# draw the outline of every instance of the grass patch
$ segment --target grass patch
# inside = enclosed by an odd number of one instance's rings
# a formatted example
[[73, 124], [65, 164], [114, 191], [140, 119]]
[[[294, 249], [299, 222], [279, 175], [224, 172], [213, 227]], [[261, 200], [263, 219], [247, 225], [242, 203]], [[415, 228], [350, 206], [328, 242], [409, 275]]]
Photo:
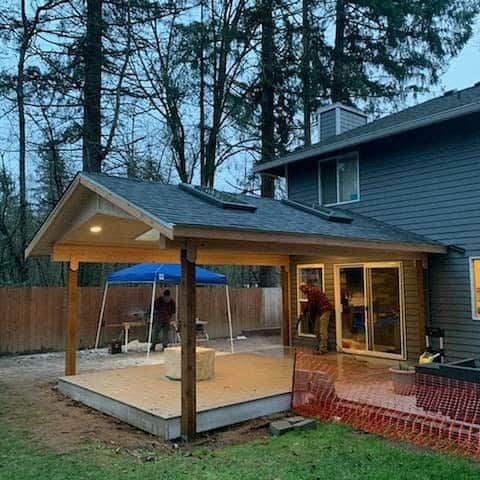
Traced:
[[[0, 479], [43, 480], [109, 479], [120, 478], [128, 480], [208, 479], [235, 479], [250, 480], [277, 479], [281, 480], [314, 479], [402, 479], [409, 480], [434, 478], [438, 480], [456, 478], [464, 480], [480, 478], [479, 466], [463, 458], [413, 449], [403, 445], [393, 444], [371, 435], [360, 435], [348, 427], [336, 424], [320, 423], [317, 430], [299, 433], [295, 432], [276, 438], [270, 438], [240, 445], [214, 449], [198, 448], [191, 451], [180, 450], [171, 454], [159, 453], [152, 450], [134, 456], [98, 443], [88, 442], [81, 448], [69, 454], [59, 454], [33, 443], [28, 431], [28, 422], [34, 421], [34, 415], [27, 411], [28, 419], [24, 421], [17, 404], [2, 401], [0, 417]], [[20, 419], [20, 425], [12, 421], [14, 417]]]

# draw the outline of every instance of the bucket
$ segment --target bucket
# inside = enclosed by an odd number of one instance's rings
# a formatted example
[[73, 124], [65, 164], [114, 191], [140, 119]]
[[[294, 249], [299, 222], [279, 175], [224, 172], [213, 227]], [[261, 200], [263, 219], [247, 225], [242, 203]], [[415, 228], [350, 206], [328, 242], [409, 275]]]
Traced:
[[393, 367], [388, 370], [391, 372], [393, 384], [394, 393], [401, 395], [415, 395], [415, 370], [403, 370]]
[[120, 341], [113, 341], [108, 344], [108, 352], [111, 354], [118, 354], [122, 352], [122, 345]]

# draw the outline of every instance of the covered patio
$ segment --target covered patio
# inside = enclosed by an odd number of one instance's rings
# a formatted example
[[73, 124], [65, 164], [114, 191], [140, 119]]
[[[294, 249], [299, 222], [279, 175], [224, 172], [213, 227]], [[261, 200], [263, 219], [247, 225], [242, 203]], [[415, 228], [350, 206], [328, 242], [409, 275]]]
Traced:
[[[336, 304], [336, 319], [331, 321], [332, 348], [341, 351], [348, 348], [342, 336], [342, 323], [346, 317], [339, 314], [344, 298], [336, 278], [341, 265], [361, 268], [367, 273], [379, 263], [395, 270], [399, 303], [395, 308], [394, 328], [389, 327], [389, 339], [382, 342], [383, 351], [375, 351], [379, 339], [367, 328], [355, 328], [355, 351], [363, 341], [366, 347], [364, 354], [388, 356], [402, 360], [418, 355], [422, 349], [425, 314], [424, 291], [424, 267], [428, 254], [440, 254], [446, 251], [445, 247], [419, 236], [359, 215], [340, 210], [309, 206], [293, 202], [229, 194], [187, 185], [172, 186], [81, 172], [77, 176], [28, 247], [26, 255], [49, 255], [53, 261], [69, 262], [69, 306], [65, 374], [71, 376], [76, 374], [76, 357], [78, 322], [78, 267], [80, 263], [110, 262], [119, 263], [181, 263], [182, 273], [179, 303], [179, 318], [181, 322], [181, 380], [177, 398], [181, 436], [188, 440], [202, 427], [197, 415], [201, 413], [196, 394], [204, 389], [202, 382], [196, 382], [195, 282], [195, 265], [252, 265], [271, 266], [280, 268], [283, 298], [282, 341], [284, 346], [313, 345], [312, 333], [298, 326], [296, 320], [301, 311], [301, 300], [298, 295], [300, 267], [313, 268], [318, 284]], [[265, 368], [263, 377], [255, 379], [260, 385], [273, 375]], [[241, 390], [241, 380], [232, 383], [231, 388]], [[74, 378], [61, 381], [70, 384], [77, 383]], [[161, 381], [155, 388], [161, 392]]]

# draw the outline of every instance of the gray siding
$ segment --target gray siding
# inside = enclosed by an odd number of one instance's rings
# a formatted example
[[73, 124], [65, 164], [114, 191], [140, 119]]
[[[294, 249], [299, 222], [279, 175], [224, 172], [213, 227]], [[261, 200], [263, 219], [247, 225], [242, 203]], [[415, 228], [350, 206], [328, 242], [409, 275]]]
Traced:
[[337, 106], [337, 107], [331, 109], [324, 112], [320, 113], [320, 142], [338, 134], [336, 126], [337, 122], [337, 110], [339, 110], [339, 134], [365, 124], [367, 119], [363, 116], [349, 110]]
[[288, 195], [291, 199], [311, 205], [318, 202], [318, 167], [316, 162], [302, 162], [288, 168], [288, 175], [287, 179]]
[[480, 322], [472, 320], [468, 256], [480, 255], [480, 138], [479, 117], [409, 135], [408, 140], [402, 138], [360, 151], [360, 202], [347, 207], [351, 209], [442, 242], [464, 248], [465, 254], [451, 252], [447, 255], [432, 255], [429, 260], [430, 312], [432, 323], [445, 328], [447, 356], [454, 359], [469, 356], [480, 356]]
[[346, 131], [363, 125], [366, 123], [366, 119], [364, 116], [360, 115], [348, 110], [340, 109], [340, 132], [342, 133]]
[[336, 135], [336, 113], [335, 108], [327, 111], [320, 114], [320, 141], [322, 141], [335, 135]]

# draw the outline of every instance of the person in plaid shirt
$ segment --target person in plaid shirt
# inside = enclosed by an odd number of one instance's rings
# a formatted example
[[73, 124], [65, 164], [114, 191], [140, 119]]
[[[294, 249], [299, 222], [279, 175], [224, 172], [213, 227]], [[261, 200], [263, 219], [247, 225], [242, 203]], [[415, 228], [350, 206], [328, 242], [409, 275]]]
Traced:
[[328, 349], [328, 329], [330, 317], [333, 308], [327, 296], [321, 289], [310, 284], [304, 284], [301, 285], [300, 289], [307, 299], [307, 304], [303, 313], [304, 318], [310, 318], [310, 319], [314, 325], [314, 333], [318, 341], [318, 351], [321, 353], [326, 353]]

